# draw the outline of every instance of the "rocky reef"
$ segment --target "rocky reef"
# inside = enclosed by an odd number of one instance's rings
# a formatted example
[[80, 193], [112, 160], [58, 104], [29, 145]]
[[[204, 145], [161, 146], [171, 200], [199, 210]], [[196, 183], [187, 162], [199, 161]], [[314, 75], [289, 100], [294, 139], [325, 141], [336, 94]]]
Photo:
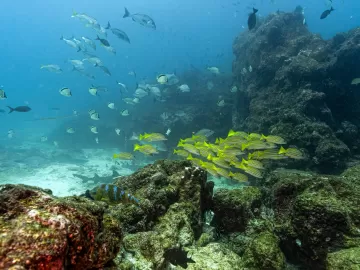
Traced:
[[51, 191], [47, 191], [32, 187], [19, 185], [3, 185], [0, 192], [0, 269], [98, 269], [113, 259], [119, 251], [122, 238], [122, 231], [118, 221], [105, 213], [106, 204], [99, 202], [91, 202], [84, 198], [75, 197], [61, 198], [56, 198], [51, 195]]
[[[339, 172], [345, 168], [346, 162], [350, 155], [358, 153], [360, 120], [358, 116], [360, 100], [359, 86], [351, 85], [352, 79], [359, 77], [360, 69], [358, 62], [353, 60], [360, 58], [360, 51], [358, 43], [360, 36], [360, 27], [347, 33], [342, 33], [329, 40], [323, 40], [319, 35], [311, 33], [303, 23], [304, 18], [299, 7], [294, 13], [284, 13], [280, 12], [270, 15], [258, 24], [257, 28], [252, 31], [245, 31], [236, 38], [233, 44], [233, 49], [236, 59], [233, 63], [233, 74], [235, 82], [239, 89], [236, 106], [233, 111], [234, 124], [237, 129], [254, 132], [260, 132], [279, 135], [287, 139], [289, 143], [306, 149], [309, 156], [308, 166], [327, 173]], [[247, 71], [250, 65], [253, 72]]]
[[360, 167], [356, 166], [347, 170], [340, 176], [327, 176], [293, 170], [278, 169], [272, 172], [257, 186], [245, 186], [241, 188], [221, 189], [213, 191], [214, 183], [207, 180], [206, 172], [186, 161], [160, 160], [128, 176], [118, 177], [112, 185], [127, 191], [139, 200], [136, 204], [124, 200], [117, 203], [80, 197], [55, 198], [50, 191], [26, 186], [4, 185], [0, 191], [0, 267], [8, 269], [192, 269], [292, 269], [295, 265], [299, 269], [358, 269], [360, 244]]

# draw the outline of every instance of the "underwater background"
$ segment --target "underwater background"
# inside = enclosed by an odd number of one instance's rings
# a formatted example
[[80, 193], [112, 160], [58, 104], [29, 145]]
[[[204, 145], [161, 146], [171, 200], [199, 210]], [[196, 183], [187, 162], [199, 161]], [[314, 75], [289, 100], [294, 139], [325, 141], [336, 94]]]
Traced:
[[[0, 88], [0, 211], [3, 215], [0, 224], [0, 269], [91, 269], [358, 269], [360, 249], [360, 168], [360, 116], [360, 29], [360, 2], [354, 0], [302, 1], [269, 0], [237, 1], [178, 1], [172, 0], [140, 1], [16, 1], [1, 2]], [[22, 250], [22, 237], [27, 248], [38, 251], [31, 254]], [[49, 230], [53, 243], [48, 245]], [[21, 210], [13, 216], [12, 208]]]

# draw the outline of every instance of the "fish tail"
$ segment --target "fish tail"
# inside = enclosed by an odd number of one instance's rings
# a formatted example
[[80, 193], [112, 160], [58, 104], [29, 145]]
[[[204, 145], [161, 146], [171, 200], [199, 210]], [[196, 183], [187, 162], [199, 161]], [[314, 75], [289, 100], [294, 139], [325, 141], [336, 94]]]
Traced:
[[111, 27], [110, 22], [108, 22], [107, 27], [106, 25], [105, 29], [110, 29]]
[[126, 18], [130, 16], [130, 14], [127, 8], [125, 6], [125, 15], [124, 13], [123, 18]]
[[64, 40], [63, 34], [60, 38], [60, 40]]
[[15, 109], [9, 106], [7, 106], [9, 109], [9, 114], [13, 112], [14, 110]]
[[81, 51], [82, 50], [80, 46], [79, 45], [77, 52]]
[[330, 12], [335, 10], [331, 5], [331, 7]]
[[97, 34], [97, 38], [94, 40], [100, 40], [99, 36]]

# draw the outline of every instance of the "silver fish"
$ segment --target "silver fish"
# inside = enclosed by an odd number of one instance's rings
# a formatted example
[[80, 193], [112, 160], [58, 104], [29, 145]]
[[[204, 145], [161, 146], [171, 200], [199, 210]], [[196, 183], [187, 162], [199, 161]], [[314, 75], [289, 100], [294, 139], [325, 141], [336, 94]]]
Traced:
[[72, 40], [67, 39], [62, 36], [61, 36], [60, 40], [62, 40], [68, 45], [74, 48], [77, 48], [77, 51], [80, 51], [81, 49], [81, 47], [80, 47]]
[[96, 45], [94, 41], [88, 38], [83, 36], [82, 39], [85, 43], [87, 45], [93, 49], [96, 50]]
[[126, 7], [125, 9], [125, 13], [123, 16], [123, 18], [131, 17], [133, 21], [134, 21], [142, 25], [143, 26], [154, 29], [156, 29], [156, 25], [153, 19], [149, 16], [145, 14], [139, 14], [141, 13], [134, 14], [130, 14], [130, 13]]
[[57, 65], [52, 64], [48, 65], [41, 65], [40, 69], [45, 69], [51, 72], [57, 73], [61, 73], [62, 71], [62, 69]]
[[68, 128], [67, 128], [66, 132], [70, 134], [76, 133], [75, 132], [74, 128], [70, 127]]
[[69, 88], [65, 87], [63, 89], [62, 87], [59, 91], [60, 94], [66, 97], [71, 97], [72, 95], [71, 90]]
[[110, 24], [110, 23], [109, 21], [107, 27], [104, 28], [106, 29], [110, 29], [115, 36], [124, 41], [128, 43], [130, 43], [130, 40], [128, 36], [125, 32], [121, 30], [116, 28], [112, 28]]

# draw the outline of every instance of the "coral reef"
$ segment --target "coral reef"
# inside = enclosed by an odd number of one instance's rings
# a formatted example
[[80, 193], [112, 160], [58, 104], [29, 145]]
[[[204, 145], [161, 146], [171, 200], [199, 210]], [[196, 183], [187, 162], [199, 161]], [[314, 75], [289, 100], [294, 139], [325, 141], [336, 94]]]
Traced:
[[105, 204], [101, 203], [91, 202], [83, 198], [69, 197], [61, 199], [51, 196], [48, 191], [21, 185], [3, 185], [0, 190], [0, 268], [6, 269], [87, 269], [100, 268], [113, 259], [119, 251], [122, 235], [120, 223], [105, 212]]
[[[339, 34], [329, 41], [322, 40], [320, 36], [309, 32], [307, 28], [303, 23], [304, 16], [300, 12], [296, 11], [292, 13], [284, 13], [280, 12], [269, 15], [254, 31], [247, 31], [240, 34], [233, 43], [233, 49], [236, 59], [233, 63], [233, 75], [239, 90], [237, 105], [233, 111], [235, 122], [233, 123], [237, 129], [279, 135], [283, 137], [290, 143], [301, 147], [307, 150], [310, 157], [308, 165], [318, 169], [323, 172], [336, 172], [344, 169], [346, 160], [350, 154], [358, 152], [359, 139], [357, 135], [360, 124], [358, 116], [360, 98], [357, 86], [351, 85], [351, 80], [357, 77], [360, 71], [358, 64], [352, 60], [358, 58], [360, 53], [356, 44], [360, 36], [360, 27], [345, 34]], [[252, 65], [252, 73], [243, 71]]]

